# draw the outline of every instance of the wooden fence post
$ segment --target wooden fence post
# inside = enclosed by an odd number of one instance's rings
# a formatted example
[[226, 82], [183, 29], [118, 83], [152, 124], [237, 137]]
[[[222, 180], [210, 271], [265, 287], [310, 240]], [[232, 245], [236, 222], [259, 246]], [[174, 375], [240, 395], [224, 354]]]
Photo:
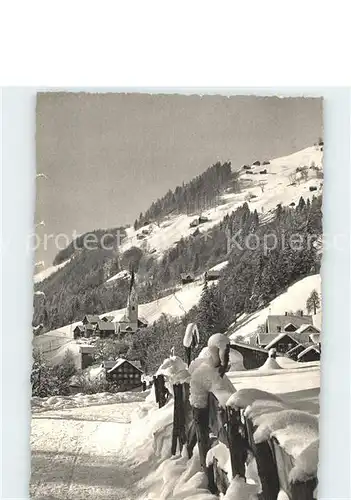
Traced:
[[206, 459], [207, 453], [210, 449], [209, 428], [209, 409], [208, 405], [204, 408], [197, 408], [193, 407], [193, 415], [199, 452], [200, 463], [203, 469], [207, 476], [208, 480], [208, 486], [211, 493], [216, 493], [217, 490], [215, 484], [214, 479], [214, 475], [213, 466], [207, 467], [206, 463]]
[[228, 419], [227, 426], [227, 431], [233, 478], [237, 475], [241, 477], [245, 478], [245, 461], [246, 463], [248, 445], [247, 445], [243, 434], [244, 434], [243, 426], [241, 420], [241, 415], [240, 410], [236, 410], [228, 406], [227, 411]]
[[291, 490], [292, 500], [313, 500], [314, 498], [313, 494], [315, 489], [317, 485], [317, 478], [313, 478], [305, 482], [299, 482], [291, 483], [290, 486]]
[[154, 374], [153, 379], [153, 381], [155, 396], [156, 403], [159, 403], [159, 398], [158, 387], [157, 378]]
[[272, 451], [268, 441], [256, 444], [253, 438], [254, 427], [250, 419], [246, 419], [246, 423], [248, 432], [249, 443], [256, 460], [258, 472], [261, 482], [262, 488], [262, 492], [264, 500], [276, 500], [280, 489], [278, 474]]
[[176, 455], [177, 446], [178, 441], [179, 443], [179, 448], [181, 453], [183, 446], [186, 442], [185, 421], [185, 408], [183, 394], [183, 384], [173, 384], [174, 398], [173, 428], [172, 437], [172, 444], [171, 451], [172, 455]]
[[167, 400], [167, 392], [168, 392], [165, 386], [165, 380], [163, 375], [158, 375], [153, 377], [155, 390], [155, 394], [156, 402], [158, 403], [159, 407], [160, 408], [161, 408], [166, 404]]

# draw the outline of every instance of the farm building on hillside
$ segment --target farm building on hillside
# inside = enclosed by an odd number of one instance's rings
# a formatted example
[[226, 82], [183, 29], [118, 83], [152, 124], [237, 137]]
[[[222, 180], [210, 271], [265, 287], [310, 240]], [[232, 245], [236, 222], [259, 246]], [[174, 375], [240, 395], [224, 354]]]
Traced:
[[116, 328], [115, 323], [108, 321], [99, 320], [99, 321], [96, 327], [96, 335], [100, 336], [100, 338], [106, 338], [110, 336], [114, 336], [116, 332]]
[[99, 316], [98, 315], [94, 315], [88, 314], [86, 315], [85, 315], [82, 321], [83, 325], [89, 324], [94, 325], [96, 325], [100, 320]]
[[208, 222], [209, 222], [209, 218], [205, 216], [201, 215], [200, 216], [192, 221], [189, 226], [191, 228], [196, 227], [201, 224]]
[[181, 281], [183, 285], [186, 284], [194, 282], [195, 279], [193, 274], [191, 273], [182, 273], [181, 276]]
[[73, 331], [74, 339], [75, 339], [86, 336], [85, 335], [85, 326], [83, 325], [77, 325], [74, 329]]
[[207, 281], [211, 281], [218, 280], [220, 277], [220, 270], [209, 270], [204, 273], [204, 280]]
[[127, 391], [136, 388], [143, 386], [142, 385], [141, 377], [143, 373], [141, 369], [137, 366], [135, 362], [129, 361], [123, 358], [119, 358], [118, 360], [114, 361], [105, 361], [102, 365], [106, 372], [106, 380], [110, 382], [118, 385], [121, 389]]
[[320, 359], [321, 350], [320, 345], [311, 345], [304, 350], [297, 356], [297, 360], [300, 362], [319, 361]]
[[[299, 315], [295, 315], [289, 314], [286, 311], [284, 315], [268, 315], [265, 326], [265, 333], [270, 334], [275, 334], [280, 333], [286, 331], [295, 331], [303, 325], [313, 325], [312, 316], [303, 314], [303, 310]], [[285, 329], [288, 328], [288, 330]]]

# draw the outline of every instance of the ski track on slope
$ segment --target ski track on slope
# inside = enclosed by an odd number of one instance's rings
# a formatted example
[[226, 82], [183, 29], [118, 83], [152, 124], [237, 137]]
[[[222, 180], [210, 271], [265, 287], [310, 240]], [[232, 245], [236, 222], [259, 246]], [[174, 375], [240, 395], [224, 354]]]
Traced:
[[134, 500], [137, 495], [136, 485], [141, 477], [138, 468], [129, 463], [125, 445], [129, 430], [130, 414], [140, 403], [119, 404], [48, 412], [43, 415], [33, 415], [31, 440], [32, 456], [31, 498], [38, 500], [79, 500], [89, 498], [96, 500]]

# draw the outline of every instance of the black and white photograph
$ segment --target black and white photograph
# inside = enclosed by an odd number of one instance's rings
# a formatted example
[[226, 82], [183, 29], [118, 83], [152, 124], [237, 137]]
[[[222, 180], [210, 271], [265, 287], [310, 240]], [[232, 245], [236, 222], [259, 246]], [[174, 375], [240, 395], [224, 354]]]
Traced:
[[321, 276], [324, 247], [337, 244], [323, 234], [324, 135], [322, 98], [313, 97], [171, 94], [47, 91], [36, 94], [36, 184], [35, 229], [29, 240], [34, 253], [31, 394], [31, 463], [30, 497], [35, 500], [318, 500], [319, 407], [323, 304]]

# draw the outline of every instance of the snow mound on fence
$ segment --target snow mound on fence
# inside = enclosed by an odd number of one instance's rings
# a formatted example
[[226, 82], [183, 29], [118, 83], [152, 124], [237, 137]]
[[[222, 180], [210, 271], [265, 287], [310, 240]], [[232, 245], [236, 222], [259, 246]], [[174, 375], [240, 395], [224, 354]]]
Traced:
[[221, 405], [225, 406], [228, 399], [235, 391], [235, 388], [226, 375], [221, 378], [216, 368], [204, 358], [204, 359], [196, 361], [202, 361], [196, 365], [194, 363], [195, 369], [191, 370], [190, 391], [190, 404], [197, 408], [203, 408], [207, 407], [208, 395], [211, 391], [216, 397]]
[[229, 339], [226, 335], [219, 333], [218, 333], [211, 336], [208, 341], [208, 345], [209, 351], [210, 351], [213, 358], [218, 357], [219, 357], [219, 361], [223, 364], [225, 363], [225, 355], [227, 348], [227, 347], [230, 343]]
[[317, 440], [311, 442], [309, 446], [305, 448], [301, 454], [296, 458], [294, 466], [290, 472], [289, 477], [290, 482], [305, 481], [312, 477], [316, 477], [317, 473], [318, 464], [319, 448], [319, 439], [315, 439]]
[[157, 375], [164, 375], [170, 385], [181, 384], [189, 381], [190, 375], [187, 366], [181, 358], [177, 356], [171, 356], [171, 357], [164, 360], [164, 361], [157, 371]]
[[237, 409], [244, 409], [248, 406], [254, 403], [255, 401], [260, 400], [277, 401], [283, 404], [283, 401], [277, 396], [268, 392], [257, 389], [241, 389], [233, 394], [227, 401], [227, 406]]
[[194, 323], [189, 323], [186, 328], [185, 335], [184, 333], [183, 343], [184, 347], [190, 347], [192, 344], [194, 339], [196, 343], [196, 345], [198, 345], [200, 340], [198, 326]]
[[264, 414], [253, 418], [253, 423], [258, 426], [254, 434], [254, 439], [256, 444], [265, 441], [272, 437], [276, 437], [281, 447], [289, 454], [295, 458], [301, 454], [303, 450], [309, 446], [314, 441], [318, 438], [318, 417], [299, 410], [283, 409], [275, 413]]

